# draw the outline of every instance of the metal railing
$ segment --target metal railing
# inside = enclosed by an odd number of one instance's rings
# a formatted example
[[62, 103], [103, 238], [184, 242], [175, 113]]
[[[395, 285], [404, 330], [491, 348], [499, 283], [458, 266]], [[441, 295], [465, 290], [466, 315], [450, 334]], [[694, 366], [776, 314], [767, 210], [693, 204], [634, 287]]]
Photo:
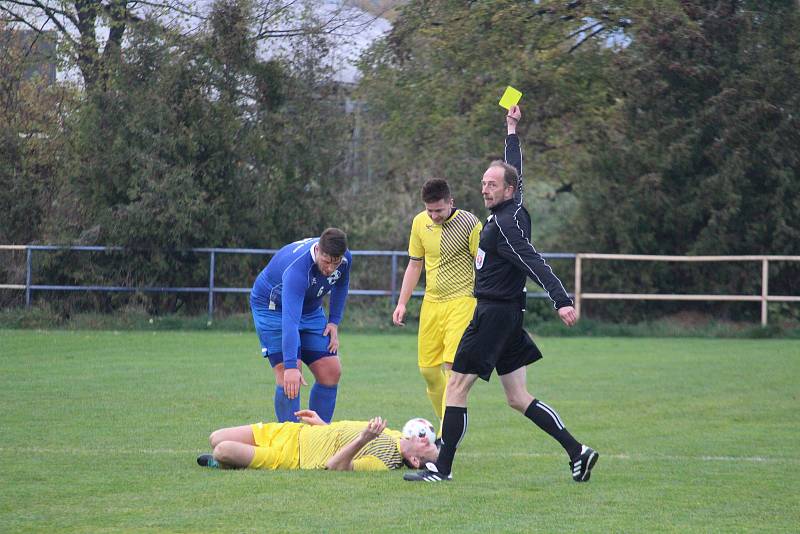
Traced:
[[[761, 302], [761, 325], [768, 325], [768, 302], [800, 302], [800, 296], [769, 294], [769, 262], [784, 261], [800, 261], [800, 256], [773, 255], [719, 256], [686, 256], [577, 253], [543, 253], [545, 259], [573, 259], [575, 269], [575, 292], [569, 295], [574, 298], [576, 311], [580, 316], [583, 300], [649, 300], [672, 301], [718, 301]], [[664, 262], [726, 262], [757, 261], [762, 263], [761, 290], [760, 295], [672, 294], [636, 293], [608, 293], [586, 292], [582, 291], [583, 264], [587, 260], [657, 261]], [[236, 293], [250, 293], [251, 287], [220, 287], [215, 284], [216, 259], [218, 254], [247, 254], [270, 255], [276, 253], [277, 249], [219, 248], [189, 248], [187, 252], [209, 254], [209, 276], [207, 285], [191, 287], [67, 285], [32, 284], [32, 271], [33, 253], [37, 251], [57, 251], [61, 250], [98, 252], [123, 251], [122, 247], [38, 245], [0, 245], [0, 250], [11, 250], [26, 251], [25, 284], [0, 284], [0, 289], [25, 290], [25, 306], [30, 308], [33, 291], [93, 291], [126, 292], [191, 293], [208, 293], [208, 319], [213, 319], [215, 294]], [[351, 287], [350, 295], [387, 296], [396, 302], [398, 295], [398, 258], [407, 256], [407, 251], [375, 250], [350, 251], [354, 256], [389, 257], [391, 266], [389, 289], [362, 289]], [[541, 292], [528, 292], [528, 298], [546, 298], [548, 294]], [[423, 291], [414, 291], [414, 296], [422, 296]]]
[[[251, 287], [220, 287], [215, 284], [216, 261], [219, 254], [247, 254], [270, 255], [276, 253], [278, 249], [222, 248], [199, 248], [187, 249], [187, 252], [209, 254], [209, 270], [208, 285], [189, 287], [161, 286], [137, 286], [71, 285], [32, 284], [33, 262], [33, 253], [37, 251], [63, 251], [105, 252], [124, 251], [124, 247], [104, 246], [28, 245], [0, 245], [0, 250], [26, 251], [25, 284], [0, 284], [0, 289], [25, 290], [25, 306], [30, 308], [33, 291], [81, 291], [163, 293], [208, 293], [208, 318], [212, 321], [214, 312], [214, 294], [243, 293], [249, 294]], [[399, 293], [398, 280], [398, 258], [407, 256], [407, 251], [375, 250], [354, 250], [350, 252], [353, 256], [390, 257], [390, 280], [388, 289], [362, 289], [351, 287], [349, 295], [385, 296], [391, 297], [392, 302], [396, 301]], [[548, 259], [563, 258], [572, 259], [576, 254], [552, 253], [543, 255]], [[528, 293], [531, 298], [547, 298], [546, 293]], [[414, 291], [414, 296], [422, 296], [424, 292]]]

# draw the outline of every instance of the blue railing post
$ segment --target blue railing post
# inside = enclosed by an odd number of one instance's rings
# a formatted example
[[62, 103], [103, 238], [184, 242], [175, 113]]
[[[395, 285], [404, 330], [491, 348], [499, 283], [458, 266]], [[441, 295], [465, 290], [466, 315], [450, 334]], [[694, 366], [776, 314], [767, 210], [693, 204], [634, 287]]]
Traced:
[[208, 320], [210, 323], [213, 319], [213, 309], [214, 283], [215, 261], [215, 251], [211, 250], [210, 255], [209, 280], [208, 301]]
[[397, 274], [398, 264], [397, 255], [393, 252], [391, 256], [391, 281], [390, 288], [391, 294], [391, 303], [394, 304], [397, 300]]
[[27, 256], [26, 259], [26, 291], [25, 295], [26, 308], [29, 308], [31, 304], [31, 289], [32, 267], [32, 250], [30, 247], [26, 247]]

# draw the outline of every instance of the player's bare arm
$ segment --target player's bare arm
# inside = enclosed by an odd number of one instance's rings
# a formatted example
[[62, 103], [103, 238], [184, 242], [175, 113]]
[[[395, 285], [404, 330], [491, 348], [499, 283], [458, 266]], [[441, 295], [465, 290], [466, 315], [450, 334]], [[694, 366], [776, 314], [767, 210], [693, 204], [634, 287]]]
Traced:
[[397, 306], [394, 311], [392, 318], [394, 324], [398, 326], [404, 326], [404, 321], [406, 310], [406, 306], [411, 297], [414, 289], [418, 284], [424, 264], [424, 260], [412, 258], [410, 258], [404, 274], [403, 280]]
[[353, 471], [353, 460], [355, 456], [362, 448], [381, 434], [386, 427], [386, 421], [379, 417], [375, 417], [370, 420], [367, 425], [358, 437], [343, 447], [327, 461], [326, 468], [330, 470], [349, 471]]

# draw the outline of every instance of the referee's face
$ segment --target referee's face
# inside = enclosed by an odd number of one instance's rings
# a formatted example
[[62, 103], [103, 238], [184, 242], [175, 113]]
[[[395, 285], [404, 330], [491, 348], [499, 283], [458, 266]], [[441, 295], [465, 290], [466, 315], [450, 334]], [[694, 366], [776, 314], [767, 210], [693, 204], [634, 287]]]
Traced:
[[448, 199], [442, 199], [435, 202], [425, 203], [426, 212], [436, 225], [441, 225], [448, 218], [453, 208], [453, 198]]
[[497, 166], [495, 167], [489, 167], [483, 176], [481, 184], [482, 186], [482, 195], [484, 199], [485, 207], [490, 209], [503, 202], [513, 197], [514, 187], [506, 185], [504, 177], [504, 168]]

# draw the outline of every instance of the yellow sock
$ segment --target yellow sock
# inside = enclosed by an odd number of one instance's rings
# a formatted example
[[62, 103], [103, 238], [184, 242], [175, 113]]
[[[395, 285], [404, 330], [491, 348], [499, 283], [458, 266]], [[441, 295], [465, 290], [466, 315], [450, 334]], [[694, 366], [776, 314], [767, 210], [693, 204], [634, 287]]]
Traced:
[[446, 378], [441, 366], [436, 367], [420, 367], [420, 372], [425, 380], [427, 387], [427, 393], [437, 416], [441, 422], [443, 414], [442, 408], [444, 404], [446, 383]]

